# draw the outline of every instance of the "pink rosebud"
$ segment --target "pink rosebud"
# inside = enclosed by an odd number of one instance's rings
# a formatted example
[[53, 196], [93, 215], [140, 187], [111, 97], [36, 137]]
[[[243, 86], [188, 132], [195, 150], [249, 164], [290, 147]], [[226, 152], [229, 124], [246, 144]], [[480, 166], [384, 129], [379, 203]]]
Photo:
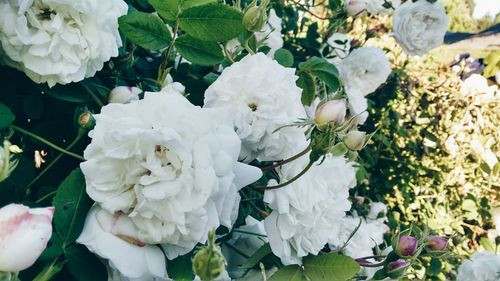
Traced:
[[389, 262], [387, 266], [387, 269], [390, 271], [398, 270], [398, 269], [406, 267], [408, 264], [408, 262], [402, 259], [399, 259], [392, 262]]
[[25, 269], [31, 266], [41, 254], [46, 247], [52, 233], [52, 220], [54, 212], [54, 207], [31, 209], [23, 205], [17, 204], [10, 204], [0, 209], [0, 271], [9, 272], [17, 272]]
[[403, 256], [407, 257], [409, 256], [413, 256], [417, 250], [417, 243], [418, 241], [416, 237], [410, 236], [401, 236], [399, 239], [398, 247], [398, 251], [402, 257]]
[[351, 131], [346, 134], [346, 135], [343, 141], [347, 148], [353, 151], [357, 151], [361, 150], [364, 146], [366, 141], [366, 134], [365, 132], [357, 131]]
[[113, 89], [110, 93], [108, 102], [111, 103], [121, 103], [123, 104], [128, 103], [135, 100], [139, 100], [139, 95], [142, 91], [142, 90], [136, 87], [118, 86]]
[[344, 123], [347, 108], [345, 100], [331, 100], [321, 105], [320, 105], [316, 111], [315, 118], [315, 122], [320, 125], [328, 123], [332, 123], [336, 125]]
[[432, 251], [443, 251], [447, 248], [448, 240], [447, 238], [439, 236], [429, 236], [427, 239], [427, 248]]

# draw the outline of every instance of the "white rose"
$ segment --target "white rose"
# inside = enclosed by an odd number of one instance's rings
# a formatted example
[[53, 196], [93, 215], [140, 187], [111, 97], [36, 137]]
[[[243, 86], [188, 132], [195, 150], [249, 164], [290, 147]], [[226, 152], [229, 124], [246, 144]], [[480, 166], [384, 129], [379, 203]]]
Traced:
[[0, 209], [0, 272], [17, 272], [25, 269], [33, 265], [46, 247], [52, 233], [52, 220], [54, 212], [54, 208], [50, 207], [46, 208], [37, 208], [31, 209], [25, 206], [18, 204], [10, 204]]
[[83, 230], [77, 242], [86, 246], [91, 252], [96, 254], [109, 262], [110, 272], [109, 280], [146, 281], [167, 280], [166, 261], [164, 254], [158, 246], [144, 244], [138, 240], [138, 231], [135, 227], [130, 219], [126, 215], [117, 213], [116, 215], [108, 212], [98, 206], [94, 206], [88, 213]]
[[331, 63], [335, 64], [336, 66], [340, 65], [342, 59], [346, 58], [350, 52], [352, 39], [345, 34], [341, 33], [333, 33], [327, 40], [327, 44], [330, 48], [330, 54], [334, 57], [326, 59]]
[[[248, 270], [240, 267], [247, 259], [246, 257], [241, 255], [241, 253], [251, 256], [268, 241], [264, 227], [263, 221], [259, 221], [248, 215], [245, 220], [245, 224], [239, 227], [233, 231], [231, 239], [226, 242], [234, 247], [229, 247], [224, 244], [221, 247], [222, 252], [227, 261], [227, 271], [232, 278], [238, 278], [244, 275]], [[233, 248], [239, 249], [237, 253]]]
[[38, 83], [46, 83], [50, 86], [80, 81], [86, 77], [90, 77], [103, 67], [104, 62], [118, 55], [118, 49], [121, 45], [121, 40], [118, 30], [118, 17], [127, 13], [128, 6], [123, 0], [96, 1], [88, 0], [13, 0], [0, 2], [0, 34], [1, 48], [8, 57], [6, 63], [25, 72], [32, 80]]
[[366, 11], [368, 4], [368, 0], [345, 0], [344, 2], [345, 8], [348, 14], [352, 16], [358, 16], [362, 14]]
[[[330, 243], [331, 249], [338, 250], [345, 245], [345, 247], [343, 251], [346, 255], [356, 259], [374, 255], [373, 248], [383, 243], [383, 235], [391, 229], [384, 223], [384, 219], [368, 220], [354, 216], [348, 216], [343, 221], [341, 225], [337, 228], [333, 238]], [[367, 275], [369, 281], [373, 276], [376, 270], [372, 270], [371, 268], [363, 268], [363, 274]], [[354, 232], [359, 225], [358, 231]]]
[[142, 91], [142, 90], [136, 87], [120, 86], [116, 87], [110, 92], [108, 100], [109, 103], [121, 103], [123, 104], [128, 103], [135, 100], [139, 100], [139, 95]]
[[384, 52], [382, 49], [375, 47], [362, 47], [352, 51], [346, 58], [341, 61], [339, 69], [341, 77], [344, 82], [347, 93], [354, 91], [358, 91], [364, 95], [367, 95], [373, 92], [382, 84], [386, 81], [391, 72], [391, 65]]
[[[322, 164], [318, 165], [320, 161], [314, 164], [307, 173], [294, 182], [281, 188], [265, 191], [264, 200], [273, 210], [264, 222], [270, 245], [274, 254], [279, 257], [284, 264], [300, 264], [302, 258], [310, 254], [316, 255], [334, 237], [335, 233], [341, 226], [346, 211], [350, 209], [351, 205], [348, 199], [350, 188], [354, 187], [356, 183], [354, 167], [343, 158], [327, 155]], [[309, 161], [307, 155], [289, 164], [284, 165], [278, 172], [281, 183], [289, 180], [303, 170]], [[272, 180], [269, 185], [275, 185], [276, 181]]]
[[472, 255], [470, 259], [465, 260], [462, 264], [458, 269], [457, 281], [498, 281], [500, 274], [500, 255], [488, 252], [477, 252]]
[[370, 203], [370, 210], [368, 216], [367, 214], [367, 219], [372, 220], [377, 220], [381, 215], [385, 217], [387, 213], [387, 207], [384, 203], [378, 202], [374, 202]]
[[270, 57], [274, 56], [275, 51], [283, 47], [283, 40], [281, 32], [282, 28], [281, 24], [282, 22], [281, 18], [278, 17], [272, 8], [269, 13], [268, 20], [264, 26], [262, 32], [256, 32], [255, 35], [257, 41], [261, 41], [265, 44], [262, 45], [269, 46], [270, 50], [267, 55]]
[[426, 0], [420, 0], [416, 2], [408, 1], [396, 9], [393, 19], [393, 28], [394, 36], [405, 52], [411, 55], [422, 55], [439, 46], [443, 43], [444, 37], [447, 30], [449, 20], [443, 7], [439, 2], [431, 3]]
[[102, 108], [101, 114], [95, 115], [96, 127], [89, 133], [93, 140], [84, 153], [86, 161], [80, 164], [86, 180], [88, 195], [110, 212], [121, 211], [128, 215], [139, 230], [139, 239], [145, 243], [156, 244], [161, 243], [167, 256], [171, 259], [188, 252], [193, 249], [196, 244], [205, 242], [209, 231], [221, 225], [231, 228], [237, 216], [240, 197], [238, 193], [239, 189], [257, 180], [261, 175], [260, 169], [237, 162], [241, 144], [227, 113], [213, 109], [202, 109], [191, 104], [187, 99], [175, 92], [146, 93], [144, 99], [126, 104], [109, 104]]
[[294, 68], [285, 68], [262, 53], [249, 55], [225, 69], [219, 77], [205, 92], [205, 108], [224, 108], [232, 113], [236, 130], [242, 141], [242, 152], [239, 157], [248, 163], [256, 158], [260, 161], [268, 161], [281, 160], [291, 156], [302, 149], [307, 145], [303, 129], [292, 127], [288, 127], [275, 131], [277, 129], [306, 117], [305, 111], [301, 103], [301, 89], [295, 85], [297, 78]]
[[353, 90], [348, 92], [347, 91], [348, 101], [348, 106], [350, 111], [350, 115], [353, 116], [357, 116], [355, 120], [356, 124], [364, 124], [368, 118], [369, 114], [367, 111], [368, 107], [368, 100], [361, 92]]

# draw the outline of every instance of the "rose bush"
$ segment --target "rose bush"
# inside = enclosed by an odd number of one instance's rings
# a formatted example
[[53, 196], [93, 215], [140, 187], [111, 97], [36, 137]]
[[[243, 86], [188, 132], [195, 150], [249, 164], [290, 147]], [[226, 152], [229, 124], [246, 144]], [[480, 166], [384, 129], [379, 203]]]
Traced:
[[[377, 92], [391, 75], [390, 53], [355, 35], [353, 22], [370, 17], [394, 17], [394, 36], [406, 52], [420, 55], [441, 43], [447, 20], [438, 3], [386, 1], [327, 1], [317, 7], [293, 1], [191, 1], [185, 0], [113, 1], [13, 0], [0, 4], [5, 17], [0, 20], [0, 74], [10, 75], [0, 99], [0, 134], [6, 141], [0, 152], [0, 206], [22, 201], [31, 206], [46, 206], [41, 240], [32, 229], [16, 237], [9, 226], [24, 229], [8, 219], [0, 232], [0, 277], [9, 280], [181, 280], [290, 280], [296, 278], [320, 281], [334, 272], [337, 280], [402, 278], [415, 273], [416, 259], [448, 256], [447, 239], [420, 227], [388, 228], [387, 206], [358, 195], [359, 156], [372, 139], [374, 133], [359, 126], [369, 120], [369, 95]], [[8, 264], [23, 244], [35, 242], [20, 266]], [[431, 19], [423, 25], [408, 21], [412, 17]], [[29, 218], [44, 214], [22, 207]]]

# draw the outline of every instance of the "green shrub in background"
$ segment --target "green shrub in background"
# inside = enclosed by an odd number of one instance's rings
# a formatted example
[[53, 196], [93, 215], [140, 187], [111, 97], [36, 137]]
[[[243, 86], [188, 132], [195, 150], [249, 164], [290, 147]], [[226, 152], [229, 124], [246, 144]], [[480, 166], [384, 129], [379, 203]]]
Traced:
[[[494, 228], [490, 212], [495, 202], [498, 202], [500, 182], [499, 176], [500, 164], [494, 162], [491, 153], [496, 160], [500, 145], [499, 129], [500, 125], [498, 89], [492, 96], [478, 91], [468, 94], [459, 90], [464, 86], [458, 75], [447, 65], [439, 65], [430, 59], [407, 68], [408, 75], [402, 70], [394, 71], [387, 84], [371, 97], [373, 104], [367, 126], [370, 130], [378, 129], [373, 142], [362, 154], [363, 164], [359, 174], [366, 186], [362, 195], [379, 200], [383, 196], [392, 212], [389, 216], [391, 227], [398, 225], [409, 225], [413, 223], [427, 224], [432, 231], [451, 236], [457, 254], [466, 255], [479, 246], [492, 251], [496, 242], [488, 239], [488, 230]], [[449, 272], [458, 265], [459, 259], [452, 257], [446, 261], [434, 259], [423, 260], [428, 275], [437, 280], [443, 280], [447, 277], [440, 271]]]

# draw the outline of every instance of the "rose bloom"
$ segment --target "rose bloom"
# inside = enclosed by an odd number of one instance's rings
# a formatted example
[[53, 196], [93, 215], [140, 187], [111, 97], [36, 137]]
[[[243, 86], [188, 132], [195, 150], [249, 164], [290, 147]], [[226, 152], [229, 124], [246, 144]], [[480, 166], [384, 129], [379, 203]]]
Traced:
[[[324, 246], [333, 239], [336, 231], [341, 227], [346, 211], [350, 210], [351, 204], [348, 199], [350, 188], [354, 187], [356, 183], [354, 167], [343, 158], [327, 155], [323, 162], [319, 166], [320, 160], [311, 167], [309, 171], [297, 180], [281, 188], [266, 190], [264, 194], [264, 200], [273, 211], [264, 221], [266, 231], [272, 251], [285, 265], [292, 264], [300, 264], [303, 257], [309, 254], [317, 255]], [[280, 183], [286, 182], [303, 170], [309, 160], [307, 155], [293, 162], [285, 165], [278, 172]], [[276, 180], [270, 180], [269, 187], [277, 184]]]
[[281, 24], [282, 22], [281, 18], [277, 16], [274, 9], [271, 9], [269, 13], [268, 20], [264, 26], [262, 32], [256, 32], [255, 35], [257, 41], [262, 41], [264, 46], [269, 46], [270, 50], [267, 55], [272, 58], [276, 50], [283, 47], [283, 40], [281, 32], [282, 28]]
[[443, 7], [439, 2], [431, 3], [425, 0], [420, 0], [416, 2], [408, 1], [396, 9], [393, 19], [393, 30], [394, 36], [405, 52], [411, 55], [422, 55], [439, 46], [443, 43], [444, 37], [448, 27], [448, 17]]
[[261, 52], [254, 55], [248, 55], [238, 62], [225, 69], [219, 77], [205, 92], [205, 108], [223, 108], [232, 114], [236, 131], [242, 141], [242, 151], [239, 158], [247, 162], [257, 159], [261, 161], [272, 161], [284, 159], [303, 149], [302, 145], [306, 143], [304, 129], [295, 127], [288, 127], [277, 129], [297, 121], [301, 118], [305, 118], [306, 114], [301, 102], [301, 89], [295, 85], [297, 78], [294, 68], [285, 68]]
[[261, 175], [260, 169], [237, 162], [237, 158], [240, 152], [241, 142], [234, 131], [229, 113], [214, 109], [202, 109], [193, 105], [184, 97], [174, 91], [163, 91], [159, 93], [145, 93], [144, 99], [126, 104], [109, 104], [103, 107], [100, 114], [95, 115], [96, 123], [95, 129], [88, 134], [93, 140], [83, 153], [86, 160], [80, 165], [86, 179], [87, 191], [90, 197], [110, 213], [120, 212], [126, 214], [138, 229], [138, 240], [146, 244], [161, 244], [167, 256], [171, 259], [191, 251], [197, 243], [205, 243], [209, 231], [223, 225], [230, 229], [236, 219], [240, 200], [238, 190], [258, 179]]
[[468, 259], [463, 262], [458, 269], [457, 281], [498, 281], [500, 274], [500, 255], [488, 252], [476, 252]]
[[346, 58], [341, 61], [339, 69], [341, 77], [344, 82], [347, 93], [355, 91], [359, 92], [365, 96], [373, 92], [382, 84], [386, 81], [391, 72], [391, 65], [384, 52], [382, 49], [375, 47], [362, 47], [352, 51]]
[[52, 220], [54, 212], [54, 208], [50, 207], [46, 208], [35, 208], [31, 209], [23, 205], [17, 204], [10, 204], [0, 209], [0, 272], [17, 272], [25, 269], [34, 264], [46, 247], [52, 233]]
[[104, 62], [118, 55], [118, 49], [122, 44], [118, 29], [118, 18], [127, 13], [128, 6], [123, 0], [96, 1], [88, 0], [12, 0], [0, 2], [0, 31], [1, 51], [6, 54], [6, 63], [11, 66], [23, 71], [34, 81], [38, 83], [46, 83], [50, 86], [80, 81], [86, 77], [90, 77], [103, 67]]
[[89, 212], [82, 232], [77, 242], [86, 246], [91, 252], [96, 254], [108, 261], [108, 267], [110, 275], [110, 280], [127, 280], [131, 281], [160, 280], [167, 280], [166, 263], [165, 257], [159, 246], [151, 245], [146, 245], [138, 240], [138, 231], [129, 217], [123, 214], [115, 214], [110, 213], [98, 206], [94, 206]]

